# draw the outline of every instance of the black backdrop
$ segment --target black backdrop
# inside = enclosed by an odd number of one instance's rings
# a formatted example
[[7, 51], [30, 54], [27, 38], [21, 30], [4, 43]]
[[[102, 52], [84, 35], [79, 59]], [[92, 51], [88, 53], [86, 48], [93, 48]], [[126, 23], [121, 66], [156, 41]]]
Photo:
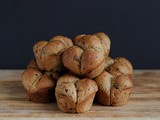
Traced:
[[53, 36], [60, 34], [73, 38], [75, 35], [84, 33], [91, 34], [97, 32], [102, 31], [108, 34], [112, 41], [111, 54], [112, 57], [121, 56], [127, 57], [133, 64], [135, 69], [156, 69], [160, 68], [160, 4], [160, 0], [0, 0], [0, 68], [3, 69], [21, 68], [25, 68], [27, 63], [33, 58], [32, 47], [35, 42], [39, 40], [48, 40]]

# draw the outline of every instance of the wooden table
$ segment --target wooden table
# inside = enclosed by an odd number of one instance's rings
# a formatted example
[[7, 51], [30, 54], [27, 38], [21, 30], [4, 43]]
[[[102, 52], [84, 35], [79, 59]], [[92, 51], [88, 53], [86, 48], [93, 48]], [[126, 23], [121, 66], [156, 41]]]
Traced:
[[154, 119], [158, 119], [160, 120], [160, 70], [135, 70], [134, 73], [133, 81], [134, 85], [134, 88], [131, 95], [131, 98], [126, 106], [114, 107], [102, 106], [96, 103], [94, 103], [94, 104], [90, 111], [82, 114], [70, 114], [64, 113], [58, 110], [56, 103], [44, 104], [39, 104], [28, 101], [26, 99], [24, 92], [23, 86], [22, 86], [20, 78], [23, 71], [24, 70], [0, 70], [0, 120], [5, 119], [39, 119], [58, 119], [58, 118], [63, 120], [76, 119], [105, 119], [112, 120], [119, 119], [117, 120], [128, 119], [147, 119], [149, 120]]

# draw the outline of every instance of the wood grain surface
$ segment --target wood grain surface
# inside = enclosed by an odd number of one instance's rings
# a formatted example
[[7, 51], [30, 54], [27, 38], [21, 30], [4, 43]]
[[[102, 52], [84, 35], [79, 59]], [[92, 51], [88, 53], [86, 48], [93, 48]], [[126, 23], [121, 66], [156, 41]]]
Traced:
[[25, 97], [23, 86], [22, 86], [20, 78], [23, 71], [24, 70], [0, 70], [0, 120], [3, 119], [58, 119], [62, 119], [66, 120], [73, 119], [106, 119], [110, 120], [133, 119], [133, 120], [138, 119], [149, 119], [147, 120], [155, 119], [160, 120], [160, 70], [135, 70], [133, 79], [134, 87], [131, 96], [131, 98], [126, 106], [114, 107], [102, 106], [98, 103], [94, 103], [94, 104], [90, 111], [80, 114], [74, 114], [64, 113], [58, 110], [57, 104], [55, 103], [43, 104], [34, 103], [26, 100], [26, 95]]

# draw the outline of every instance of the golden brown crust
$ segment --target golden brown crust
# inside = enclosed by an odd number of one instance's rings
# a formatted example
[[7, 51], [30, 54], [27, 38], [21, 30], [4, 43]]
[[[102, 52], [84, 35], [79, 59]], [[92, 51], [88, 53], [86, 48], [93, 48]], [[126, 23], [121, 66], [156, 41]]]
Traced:
[[44, 70], [44, 68], [43, 64], [41, 60], [41, 54], [43, 47], [49, 42], [45, 41], [40, 41], [34, 44], [36, 45], [33, 46], [33, 50], [37, 63], [38, 67], [42, 70]]
[[64, 54], [63, 55], [62, 59], [64, 66], [74, 73], [84, 77], [93, 78], [100, 74], [103, 71], [104, 67], [105, 57], [103, 48], [99, 40], [100, 39], [93, 35], [85, 35], [87, 36], [82, 36], [78, 39], [74, 40], [74, 42], [76, 46], [73, 46], [65, 50]]
[[73, 45], [73, 44], [70, 38], [65, 37], [60, 35], [54, 37], [52, 37], [50, 41], [50, 42], [55, 41], [60, 41], [65, 44], [66, 48], [67, 48]]
[[106, 56], [108, 56], [110, 51], [111, 42], [109, 37], [104, 33], [102, 32], [97, 33], [93, 34], [99, 38], [102, 45], [104, 49]]
[[74, 73], [76, 74], [90, 78], [93, 78], [100, 74], [103, 71], [104, 67], [104, 56], [103, 54], [99, 54], [99, 52], [92, 50], [87, 50], [83, 52], [84, 51], [80, 48], [75, 46], [73, 46], [71, 47], [66, 50], [65, 51], [63, 55], [62, 59], [64, 66]]
[[77, 101], [76, 112], [79, 113], [85, 112], [89, 110], [90, 110], [91, 107], [96, 93], [98, 90], [98, 88], [96, 82], [90, 79], [86, 79], [88, 78], [84, 79], [83, 79], [79, 81], [76, 83], [77, 93]]
[[80, 80], [80, 79], [72, 75], [67, 74], [59, 78], [59, 79], [57, 83], [55, 95], [56, 95], [57, 102], [59, 109], [65, 112], [69, 112], [73, 113], [77, 112], [78, 113], [84, 112], [90, 109], [92, 105], [95, 94], [97, 92], [98, 88], [96, 83], [92, 80], [88, 79], [84, 79]]
[[98, 86], [98, 90], [99, 89], [96, 95], [96, 99], [99, 100], [97, 101], [103, 105], [107, 105], [118, 106], [126, 104], [129, 98], [129, 96], [131, 92], [131, 90], [133, 86], [130, 76], [126, 75], [123, 75], [123, 74], [119, 76], [113, 76], [107, 72], [105, 71], [100, 74], [100, 75], [95, 78], [95, 80]]
[[116, 60], [115, 61], [123, 62], [127, 64], [129, 67], [132, 73], [133, 71], [133, 67], [130, 61], [127, 59], [123, 57], [118, 57], [114, 59]]
[[[74, 45], [81, 47], [85, 49], [85, 48], [82, 42], [87, 41], [84, 39], [91, 39], [89, 40], [93, 39], [94, 39], [94, 40], [87, 42], [89, 43], [93, 42], [91, 41], [99, 40], [104, 50], [106, 58], [108, 55], [109, 55], [111, 43], [110, 39], [106, 34], [102, 32], [97, 32], [99, 33], [95, 33], [94, 35], [88, 35], [84, 34], [76, 36], [74, 40], [73, 41]], [[97, 46], [99, 46], [98, 43]], [[88, 45], [87, 48], [89, 47]], [[91, 45], [90, 43], [89, 45]], [[96, 37], [93, 37], [94, 36]]]
[[34, 45], [33, 49], [37, 63], [40, 69], [41, 68], [43, 71], [44, 69], [48, 71], [54, 70], [52, 71], [61, 71], [65, 68], [64, 67], [62, 63], [62, 55], [64, 51], [65, 50], [74, 44], [72, 42], [69, 38], [62, 36], [56, 36], [52, 38], [49, 42], [43, 41], [38, 42]]
[[53, 37], [43, 49], [42, 51], [41, 58], [42, 56], [42, 61], [46, 70], [48, 71], [52, 70], [55, 71], [59, 71], [63, 70], [62, 57], [63, 52], [68, 48], [73, 45], [72, 41], [68, 38], [63, 36], [57, 36]]
[[105, 71], [103, 71], [100, 75], [95, 78], [95, 82], [97, 83], [98, 87], [98, 91], [96, 95], [96, 99], [99, 100], [97, 101], [103, 105], [110, 105], [110, 101], [111, 103], [110, 98], [111, 94], [110, 92], [112, 79], [114, 78], [112, 75]]
[[95, 96], [96, 93], [91, 93], [93, 94], [89, 94], [89, 95], [85, 97], [87, 98], [83, 101], [77, 104], [76, 111], [78, 113], [83, 113], [89, 111], [91, 109]]
[[76, 46], [73, 46], [69, 48], [65, 51], [64, 51], [62, 59], [63, 63], [66, 68], [70, 69], [70, 71], [74, 72], [76, 74], [80, 75], [81, 73], [81, 69], [80, 71], [81, 65], [81, 57], [84, 51], [82, 51], [84, 50]]
[[[112, 58], [108, 57], [110, 51], [110, 47], [111, 43], [110, 39], [104, 32], [100, 32], [93, 35], [84, 35], [86, 34], [78, 35], [72, 42], [69, 38], [59, 35], [51, 38], [49, 42], [45, 41], [39, 41], [33, 46], [33, 50], [36, 60], [32, 60], [28, 65], [26, 70], [22, 73], [22, 82], [26, 91], [29, 100], [42, 103], [54, 101], [55, 95], [59, 109], [65, 112], [76, 113], [80, 113], [88, 111], [91, 107], [95, 96], [95, 93], [98, 101], [103, 105], [108, 105], [117, 106], [126, 104], [130, 94], [133, 85], [131, 80], [132, 76], [133, 69], [132, 65], [126, 58], [120, 57], [113, 60]], [[82, 79], [78, 78], [73, 74], [79, 75]], [[64, 73], [65, 69], [71, 70]], [[95, 78], [95, 81], [92, 80], [88, 78]], [[57, 87], [54, 86], [57, 81]], [[63, 72], [60, 75], [59, 71]], [[60, 77], [63, 73], [64, 76]]]
[[83, 50], [90, 49], [96, 49], [94, 50], [101, 51], [103, 54], [104, 52], [103, 47], [98, 37], [97, 37], [93, 35], [87, 35], [82, 37], [74, 44], [77, 46], [83, 49]]
[[54, 79], [50, 79], [52, 78], [46, 74], [43, 75], [39, 70], [32, 68], [28, 68], [23, 72], [22, 77], [22, 83], [25, 89], [27, 94], [28, 100], [30, 100], [34, 102], [40, 102], [42, 103], [49, 102], [53, 101], [54, 97], [54, 90], [55, 84]]
[[132, 82], [130, 77], [126, 75], [121, 75], [117, 77], [115, 77], [117, 78], [113, 81], [111, 90], [111, 105], [114, 106], [118, 106], [126, 104], [129, 98], [131, 90], [133, 86]]
[[42, 77], [42, 73], [40, 71], [33, 68], [30, 68], [26, 69], [22, 74], [22, 78], [21, 76], [22, 81], [22, 85], [23, 84], [26, 91], [30, 91], [32, 86], [34, 86], [32, 85]]
[[98, 91], [98, 88], [96, 82], [90, 79], [87, 78], [80, 80], [76, 82], [76, 86], [78, 94], [77, 92], [78, 96], [77, 97], [78, 103], [79, 103], [85, 100], [86, 99], [86, 95], [87, 96]]
[[55, 94], [57, 101], [58, 106], [61, 111], [68, 112], [74, 112], [72, 113], [76, 112], [76, 107], [77, 97], [76, 88], [74, 84], [69, 82], [64, 82], [66, 83], [61, 83], [57, 85]]
[[36, 60], [37, 59], [32, 59], [28, 65], [27, 64], [27, 68], [33, 68], [40, 71], [44, 73], [44, 75], [46, 75], [50, 77], [52, 79], [57, 81], [60, 76], [62, 73], [58, 72], [48, 71], [41, 71], [41, 70], [38, 66]]
[[76, 111], [76, 109], [77, 95], [75, 83], [80, 79], [72, 75], [67, 74], [63, 76], [58, 79], [57, 84], [55, 91], [55, 94], [58, 106], [61, 111], [75, 113]]
[[[102, 54], [97, 51], [90, 49], [92, 50], [86, 50], [84, 51], [82, 56], [81, 59], [81, 71], [82, 75], [86, 76], [90, 78], [94, 78], [95, 77], [103, 71], [104, 67], [104, 61], [105, 63], [104, 59], [105, 61], [104, 56], [104, 54]], [[102, 65], [100, 70], [102, 71], [97, 71], [97, 73], [91, 75], [87, 75], [91, 72], [96, 69], [97, 69], [98, 65], [99, 66]]]
[[104, 59], [102, 62], [90, 71], [88, 72], [86, 76], [88, 76], [90, 78], [94, 78], [100, 74], [104, 69], [105, 61], [104, 63]]
[[81, 80], [79, 78], [73, 75], [67, 74], [65, 75], [64, 75], [58, 79], [57, 84], [58, 85], [62, 83], [68, 83], [66, 82], [70, 83], [73, 83], [74, 84], [79, 80]]
[[41, 59], [45, 69], [48, 71], [52, 70], [55, 71], [60, 71], [62, 66], [63, 66], [61, 62], [61, 56], [63, 52], [65, 49], [65, 47], [61, 41], [53, 41], [55, 42], [50, 42], [43, 48], [41, 56]]
[[126, 58], [119, 57], [115, 59], [113, 64], [109, 67], [107, 71], [113, 75], [118, 76], [123, 74], [126, 75], [130, 75], [128, 76], [132, 77], [133, 68], [131, 64]]
[[87, 35], [85, 34], [80, 34], [82, 35], [78, 35], [74, 38], [73, 43], [75, 46], [81, 38]]

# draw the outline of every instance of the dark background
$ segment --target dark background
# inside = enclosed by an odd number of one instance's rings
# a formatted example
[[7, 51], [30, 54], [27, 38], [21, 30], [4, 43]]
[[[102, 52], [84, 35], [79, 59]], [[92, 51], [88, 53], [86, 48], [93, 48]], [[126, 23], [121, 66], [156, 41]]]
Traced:
[[134, 68], [139, 69], [159, 69], [160, 67], [160, 1], [158, 0], [0, 0], [0, 69], [18, 69], [25, 68], [27, 64], [33, 57], [32, 47], [36, 41], [41, 40], [49, 40], [51, 37], [59, 34], [73, 38], [78, 34], [86, 33], [87, 34], [91, 34], [97, 32], [102, 31], [109, 35], [111, 39], [112, 43], [111, 52], [111, 57], [123, 56], [129, 59], [133, 64]]

